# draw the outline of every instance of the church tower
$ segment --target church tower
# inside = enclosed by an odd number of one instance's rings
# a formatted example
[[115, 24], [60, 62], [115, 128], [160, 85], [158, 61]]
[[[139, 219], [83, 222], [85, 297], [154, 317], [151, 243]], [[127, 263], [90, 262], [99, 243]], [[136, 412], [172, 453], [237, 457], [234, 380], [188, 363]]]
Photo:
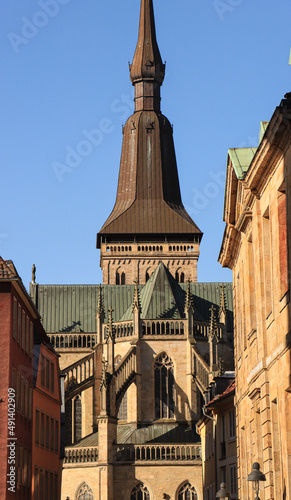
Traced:
[[130, 66], [130, 78], [135, 90], [135, 112], [127, 121], [123, 130], [123, 142], [116, 201], [113, 209], [97, 236], [97, 246], [101, 251], [100, 265], [103, 271], [103, 284], [133, 284], [136, 278], [140, 284], [145, 284], [160, 262], [164, 264], [179, 283], [188, 281], [197, 282], [197, 264], [202, 233], [184, 208], [181, 198], [173, 138], [173, 131], [170, 123], [160, 110], [160, 92], [165, 74], [165, 66], [162, 61], [156, 38], [153, 5], [152, 0], [141, 0], [141, 7], [138, 40], [132, 64]]

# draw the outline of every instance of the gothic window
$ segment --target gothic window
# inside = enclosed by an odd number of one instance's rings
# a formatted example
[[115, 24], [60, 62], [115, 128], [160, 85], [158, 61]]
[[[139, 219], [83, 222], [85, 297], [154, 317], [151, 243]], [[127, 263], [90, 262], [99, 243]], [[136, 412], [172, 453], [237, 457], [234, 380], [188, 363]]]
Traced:
[[132, 489], [130, 500], [150, 500], [150, 495], [148, 489], [141, 483], [137, 484], [133, 490]]
[[185, 276], [183, 272], [182, 272], [180, 276], [180, 283], [184, 283], [185, 281]]
[[94, 496], [92, 491], [89, 486], [85, 483], [82, 483], [78, 490], [77, 496], [77, 500], [94, 500]]
[[126, 391], [122, 398], [119, 408], [118, 415], [118, 419], [123, 420], [127, 420], [127, 391]]
[[189, 483], [185, 483], [180, 489], [178, 495], [178, 500], [198, 500], [198, 496], [196, 491], [194, 487]]
[[172, 361], [166, 353], [161, 353], [155, 362], [154, 370], [155, 388], [155, 419], [161, 419], [174, 418], [174, 366]]
[[78, 395], [74, 401], [74, 442], [79, 441], [82, 437], [82, 404], [81, 400], [79, 396]]
[[120, 282], [121, 280], [121, 285], [125, 285], [125, 274], [124, 271], [121, 275]]
[[116, 285], [120, 285], [120, 275], [118, 271], [116, 271]]

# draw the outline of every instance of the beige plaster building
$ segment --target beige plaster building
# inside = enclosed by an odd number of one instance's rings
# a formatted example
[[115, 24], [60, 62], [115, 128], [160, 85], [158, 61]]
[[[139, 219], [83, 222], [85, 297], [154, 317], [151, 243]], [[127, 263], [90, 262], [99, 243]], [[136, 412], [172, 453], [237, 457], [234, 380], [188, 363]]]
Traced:
[[291, 107], [290, 94], [287, 94], [276, 109], [269, 123], [262, 122], [258, 148], [246, 148], [230, 149], [228, 156], [224, 216], [226, 224], [219, 260], [221, 264], [233, 270], [235, 333], [235, 355], [238, 452], [238, 498], [247, 498], [250, 487], [247, 481], [253, 462], [259, 462], [267, 480], [260, 488], [261, 500], [285, 498], [291, 498], [291, 438], [290, 331], [290, 242], [291, 206], [290, 202], [291, 142]]
[[30, 293], [38, 308], [51, 341], [60, 356], [60, 365], [65, 378], [66, 400], [66, 445], [61, 499], [80, 500], [203, 500], [200, 438], [195, 429], [195, 424], [200, 419], [205, 394], [213, 378], [227, 369], [233, 369], [232, 285], [217, 283], [197, 283], [197, 264], [202, 233], [182, 205], [174, 146], [172, 126], [160, 110], [160, 90], [165, 74], [165, 66], [162, 61], [156, 39], [152, 0], [141, 0], [141, 8], [138, 41], [129, 75], [135, 90], [135, 111], [125, 124], [116, 202], [112, 212], [97, 235], [97, 247], [101, 252], [100, 264], [103, 272], [103, 285], [31, 285]]

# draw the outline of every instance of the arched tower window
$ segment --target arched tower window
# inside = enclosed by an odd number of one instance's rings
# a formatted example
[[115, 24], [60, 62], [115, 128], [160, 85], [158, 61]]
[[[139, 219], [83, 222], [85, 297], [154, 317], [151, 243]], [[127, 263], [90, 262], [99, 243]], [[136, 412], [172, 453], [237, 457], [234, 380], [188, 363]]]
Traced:
[[117, 285], [125, 285], [125, 273], [123, 272], [121, 272], [120, 267], [116, 272], [116, 279], [115, 281]]
[[158, 357], [155, 362], [154, 368], [155, 390], [155, 419], [163, 419], [174, 418], [174, 369], [173, 362], [166, 353], [161, 353]]
[[94, 500], [94, 497], [93, 492], [90, 487], [86, 483], [82, 483], [78, 490], [77, 495], [77, 500]]
[[196, 491], [194, 487], [188, 482], [187, 483], [183, 485], [180, 489], [178, 493], [178, 500], [198, 500], [198, 496]]
[[77, 396], [74, 401], [74, 442], [79, 441], [82, 437], [82, 404], [81, 400], [79, 396]]
[[185, 281], [185, 274], [182, 272], [180, 275], [180, 283], [184, 283]]
[[131, 493], [131, 495], [130, 500], [150, 500], [150, 495], [148, 489], [142, 484], [144, 483], [139, 483], [139, 484], [135, 486]]

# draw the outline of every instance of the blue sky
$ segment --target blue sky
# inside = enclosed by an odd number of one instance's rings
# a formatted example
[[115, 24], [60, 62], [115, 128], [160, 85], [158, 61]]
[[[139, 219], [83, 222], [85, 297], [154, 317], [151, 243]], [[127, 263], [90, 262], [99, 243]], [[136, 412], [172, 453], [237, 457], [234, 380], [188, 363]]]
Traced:
[[[32, 263], [36, 263], [38, 283], [98, 283], [102, 280], [96, 243], [96, 234], [111, 211], [115, 200], [122, 140], [122, 125], [133, 111], [132, 88], [129, 78], [128, 61], [132, 61], [137, 37], [140, 0], [113, 1], [87, 0], [0, 0], [1, 20], [0, 137], [1, 191], [0, 256], [13, 260], [26, 286], [30, 280]], [[183, 203], [204, 234], [198, 266], [198, 281], [231, 281], [231, 272], [221, 268], [217, 261], [224, 228], [222, 219], [227, 148], [257, 145], [260, 120], [268, 120], [286, 92], [291, 90], [291, 69], [289, 65], [291, 4], [289, 0], [154, 0], [158, 42], [162, 57], [167, 62], [165, 79], [162, 89], [162, 111], [174, 125], [174, 137]], [[85, 135], [94, 130], [95, 141], [90, 150], [82, 148]], [[65, 165], [66, 170], [59, 174], [59, 164]], [[70, 153], [71, 163], [69, 167], [65, 157]]]

